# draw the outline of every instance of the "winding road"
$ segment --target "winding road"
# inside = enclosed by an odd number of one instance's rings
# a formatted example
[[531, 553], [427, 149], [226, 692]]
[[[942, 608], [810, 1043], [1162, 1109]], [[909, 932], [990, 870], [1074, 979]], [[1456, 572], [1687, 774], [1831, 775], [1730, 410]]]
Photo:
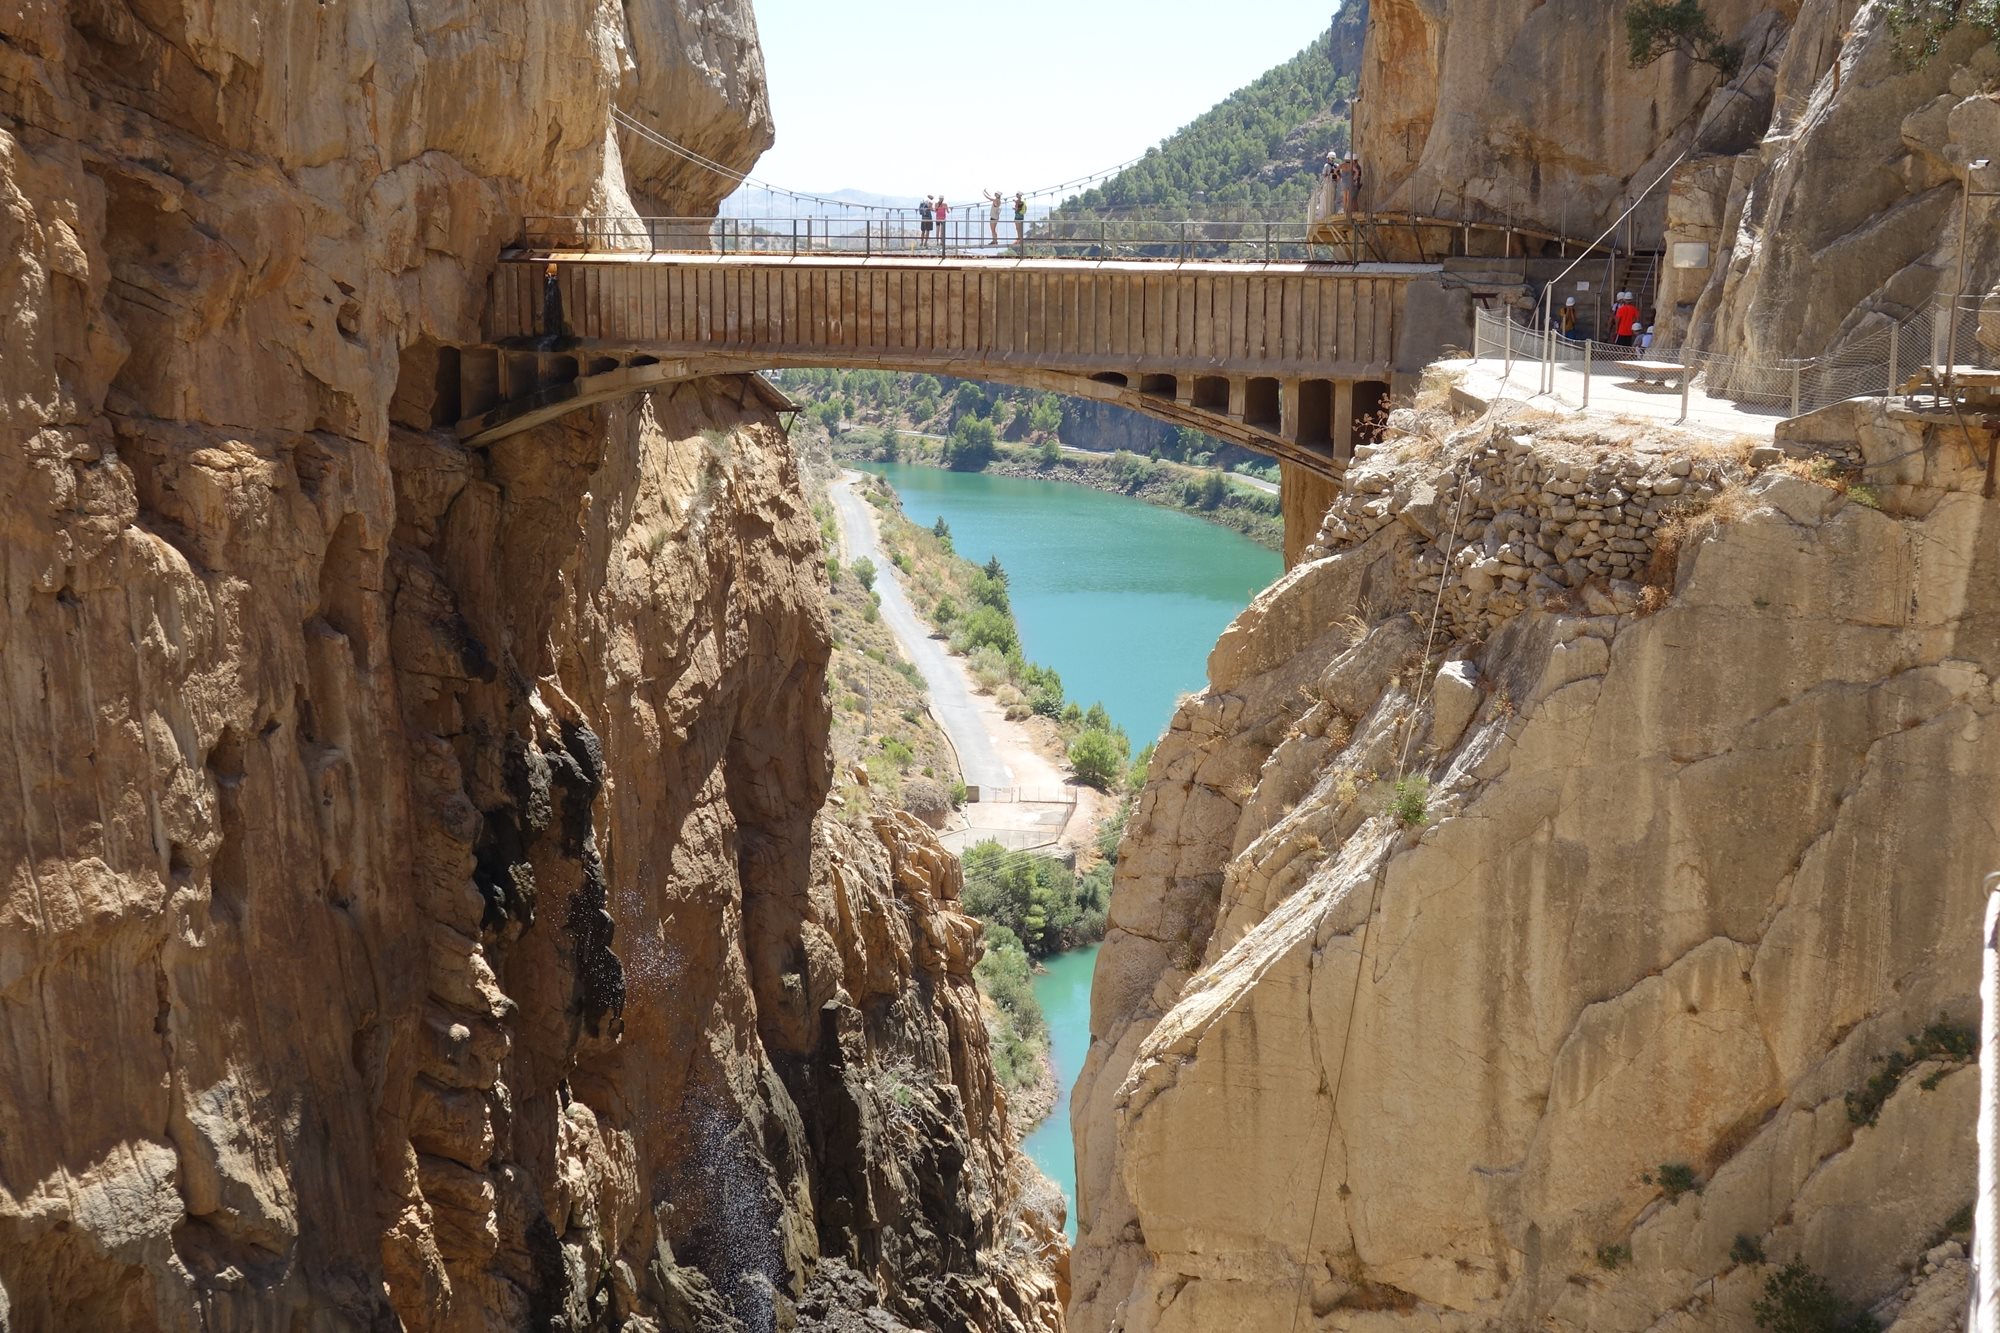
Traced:
[[989, 790], [1013, 785], [1014, 776], [999, 754], [979, 714], [963, 671], [951, 660], [943, 644], [931, 636], [927, 626], [918, 618], [900, 583], [899, 573], [881, 547], [870, 505], [851, 488], [858, 474], [844, 472], [829, 488], [849, 560], [867, 557], [878, 570], [875, 586], [883, 618], [926, 683], [930, 708], [957, 751], [963, 782]]

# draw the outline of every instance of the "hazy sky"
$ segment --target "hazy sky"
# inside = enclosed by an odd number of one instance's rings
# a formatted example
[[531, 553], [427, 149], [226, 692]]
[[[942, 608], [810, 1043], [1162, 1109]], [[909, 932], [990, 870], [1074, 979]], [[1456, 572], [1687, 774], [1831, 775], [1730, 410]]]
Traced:
[[988, 186], [1008, 193], [1055, 184], [1130, 160], [1267, 69], [1291, 57], [1328, 26], [1339, 0], [1114, 0], [1015, 0], [994, 4], [915, 0], [755, 0], [778, 141], [752, 171], [758, 179], [800, 190], [856, 189], [913, 196], [942, 191], [954, 202], [971, 202]]

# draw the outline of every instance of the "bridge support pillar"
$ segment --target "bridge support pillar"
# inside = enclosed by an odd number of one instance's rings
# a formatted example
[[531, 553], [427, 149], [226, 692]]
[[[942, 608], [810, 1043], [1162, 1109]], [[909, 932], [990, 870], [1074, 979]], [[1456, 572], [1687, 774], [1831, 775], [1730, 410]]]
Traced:
[[1293, 462], [1280, 460], [1280, 502], [1283, 526], [1283, 558], [1288, 569], [1298, 563], [1304, 550], [1314, 539], [1327, 511], [1339, 493], [1338, 484]]
[[1333, 419], [1331, 434], [1336, 459], [1344, 463], [1352, 461], [1354, 442], [1354, 383], [1348, 380], [1339, 380], [1334, 385]]

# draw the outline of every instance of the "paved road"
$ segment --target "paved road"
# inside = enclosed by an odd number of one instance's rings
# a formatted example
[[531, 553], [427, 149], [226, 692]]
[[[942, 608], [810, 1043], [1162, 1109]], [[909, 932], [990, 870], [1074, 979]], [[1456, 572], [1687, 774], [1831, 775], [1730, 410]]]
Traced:
[[866, 556], [878, 567], [875, 585], [884, 619], [928, 686], [930, 708], [957, 751], [964, 782], [989, 789], [1012, 786], [1014, 776], [999, 755], [980, 718], [964, 673], [951, 659], [942, 642], [931, 638], [928, 628], [916, 615], [900, 584], [898, 572], [883, 552], [875, 529], [871, 507], [850, 487], [855, 474], [847, 473], [829, 487], [850, 560]]

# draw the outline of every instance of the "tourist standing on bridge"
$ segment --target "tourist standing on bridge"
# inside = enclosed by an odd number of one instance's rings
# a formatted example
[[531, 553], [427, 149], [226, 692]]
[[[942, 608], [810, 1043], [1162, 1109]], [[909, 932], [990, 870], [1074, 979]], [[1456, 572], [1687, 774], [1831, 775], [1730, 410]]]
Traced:
[[1022, 247], [1025, 254], [1025, 225], [1028, 209], [1024, 194], [1017, 192], [1014, 201], [1013, 213], [1017, 245]]
[[948, 248], [948, 233], [947, 226], [950, 207], [941, 193], [935, 200], [934, 210], [941, 253]]
[[927, 194], [919, 207], [922, 244], [927, 249], [932, 229], [934, 209], [933, 199], [931, 195]]
[[544, 280], [542, 318], [544, 335], [551, 340], [563, 337], [564, 327], [562, 292], [559, 283], [557, 264], [551, 263], [546, 266]]
[[996, 191], [983, 191], [982, 196], [990, 205], [990, 238], [993, 245], [998, 246], [998, 231], [1004, 199], [1003, 195]]

